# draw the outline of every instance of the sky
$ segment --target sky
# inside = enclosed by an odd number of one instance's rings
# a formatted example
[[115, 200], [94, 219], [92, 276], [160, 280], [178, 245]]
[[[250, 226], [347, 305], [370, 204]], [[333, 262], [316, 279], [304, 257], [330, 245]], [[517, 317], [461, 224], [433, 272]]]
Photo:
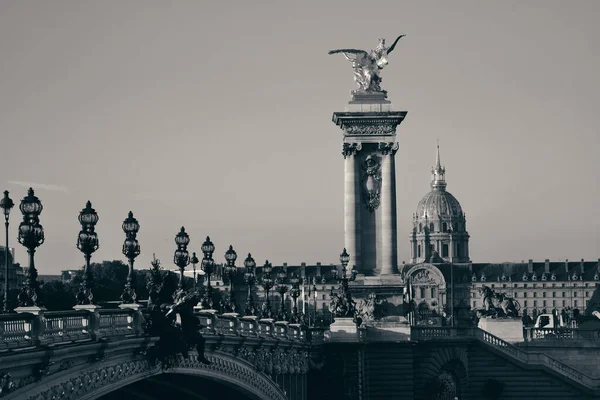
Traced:
[[[344, 245], [342, 131], [331, 122], [332, 112], [343, 111], [355, 86], [350, 65], [341, 55], [326, 55], [329, 49], [346, 48], [372, 49], [380, 36], [390, 41], [404, 33], [381, 76], [394, 108], [409, 112], [397, 132], [400, 147], [396, 161], [399, 261], [408, 261], [410, 224], [418, 202], [428, 191], [437, 138], [449, 188], [466, 213], [472, 261], [484, 262], [598, 259], [600, 243], [597, 110], [600, 94], [599, 1], [586, 1], [380, 1], [368, 4], [363, 1], [178, 1], [0, 0], [0, 189], [8, 191], [17, 205], [31, 185], [45, 206], [40, 218], [47, 240], [36, 252], [36, 265], [41, 275], [82, 267], [84, 257], [76, 248], [79, 212], [90, 199], [99, 216], [97, 230], [101, 244], [92, 261], [120, 259], [124, 234], [120, 226], [131, 209], [141, 226], [138, 237], [142, 250], [135, 267], [147, 268], [154, 252], [166, 268], [172, 265], [175, 235], [183, 225], [191, 237], [189, 251], [197, 251], [208, 234], [215, 244], [217, 262], [231, 243], [239, 254], [238, 266], [249, 251], [259, 263], [335, 263]], [[16, 242], [20, 212], [13, 208], [8, 245], [16, 247], [16, 260], [27, 265], [26, 249]]]

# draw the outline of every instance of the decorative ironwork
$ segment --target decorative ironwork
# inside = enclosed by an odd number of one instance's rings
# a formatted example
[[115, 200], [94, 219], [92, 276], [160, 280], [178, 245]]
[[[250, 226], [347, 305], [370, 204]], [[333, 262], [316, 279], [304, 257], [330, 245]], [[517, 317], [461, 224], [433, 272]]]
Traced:
[[276, 281], [275, 290], [279, 293], [281, 301], [277, 316], [277, 320], [282, 321], [287, 321], [287, 313], [285, 307], [285, 294], [290, 289], [286, 283], [287, 279], [287, 272], [284, 267], [276, 273]]
[[264, 290], [265, 294], [265, 299], [262, 305], [261, 312], [261, 318], [271, 319], [274, 316], [271, 307], [269, 295], [270, 290], [274, 287], [274, 281], [271, 276], [272, 272], [272, 266], [270, 262], [266, 259], [264, 266], [262, 267], [262, 271], [261, 284]]
[[247, 316], [252, 316], [256, 315], [256, 310], [252, 294], [252, 290], [256, 281], [255, 268], [256, 264], [250, 253], [249, 253], [247, 257], [244, 262], [245, 269], [244, 278], [248, 288], [247, 295], [245, 314]]
[[78, 219], [82, 228], [78, 236], [77, 247], [84, 255], [85, 261], [83, 275], [83, 279], [76, 297], [77, 304], [82, 305], [86, 305], [93, 304], [93, 295], [92, 291], [93, 285], [93, 277], [90, 264], [91, 256], [99, 247], [98, 235], [95, 231], [95, 226], [99, 218], [96, 212], [92, 207], [91, 202], [87, 200], [86, 207], [80, 213]]
[[204, 255], [201, 263], [201, 267], [206, 277], [207, 283], [204, 294], [201, 304], [203, 309], [213, 309], [213, 303], [211, 281], [210, 279], [213, 272], [215, 263], [212, 257], [215, 247], [209, 236], [207, 236], [205, 241], [202, 245], [202, 251]]
[[122, 252], [128, 259], [128, 274], [127, 279], [121, 299], [122, 303], [126, 304], [137, 303], [137, 297], [134, 285], [134, 263], [135, 259], [140, 253], [140, 246], [137, 239], [137, 234], [139, 230], [140, 226], [137, 220], [133, 216], [133, 214], [130, 210], [128, 216], [124, 221], [122, 225], [122, 229], [126, 235], [126, 238], [123, 245]]
[[[8, 313], [11, 309], [9, 305], [9, 264], [9, 240], [8, 242], [9, 234], [9, 220], [10, 212], [14, 204], [12, 200], [9, 196], [9, 191], [5, 190], [4, 193], [4, 197], [0, 201], [0, 208], [2, 208], [5, 220], [5, 250], [5, 258], [4, 291], [3, 312]], [[14, 262], [11, 257], [10, 263]]]
[[357, 272], [354, 267], [351, 271], [350, 276], [347, 275], [347, 266], [350, 257], [345, 248], [340, 256], [340, 260], [342, 267], [341, 277], [336, 274], [336, 279], [339, 284], [338, 293], [331, 289], [330, 296], [330, 302], [329, 309], [336, 317], [343, 318], [354, 318], [356, 315], [356, 304], [351, 295], [348, 284], [356, 279]]
[[19, 243], [26, 247], [29, 255], [29, 268], [27, 272], [25, 284], [18, 296], [18, 307], [38, 307], [41, 303], [39, 300], [39, 290], [38, 273], [35, 267], [34, 255], [37, 247], [44, 243], [44, 231], [42, 226], [39, 222], [39, 216], [43, 209], [41, 202], [34, 194], [34, 190], [29, 187], [28, 195], [21, 200], [20, 210], [23, 215], [23, 221], [20, 223], [18, 237]]
[[184, 271], [186, 266], [189, 265], [190, 259], [187, 247], [190, 241], [189, 235], [185, 232], [185, 228], [182, 226], [180, 232], [176, 235], [175, 240], [176, 246], [177, 244], [177, 249], [174, 254], [174, 263], [179, 267], [180, 273], [178, 288], [174, 295], [174, 299], [178, 300], [185, 295], [184, 290]]
[[151, 263], [150, 273], [147, 279], [146, 287], [147, 287], [149, 294], [148, 304], [148, 308], [152, 308], [154, 306], [159, 306], [161, 303], [161, 295], [163, 287], [164, 281], [161, 271], [160, 262], [153, 253], [153, 260]]
[[230, 313], [236, 312], [237, 307], [236, 307], [234, 287], [234, 281], [238, 271], [236, 265], [235, 267], [235, 262], [237, 258], [237, 254], [231, 244], [228, 249], [225, 253], [226, 264], [225, 268], [225, 275], [228, 277], [230, 286], [229, 294], [230, 295], [226, 297], [224, 306], [226, 311]]
[[292, 323], [302, 323], [302, 316], [299, 314], [297, 304], [297, 299], [300, 295], [300, 289], [299, 285], [300, 283], [300, 279], [296, 273], [292, 273], [290, 280], [291, 287], [289, 291], [293, 301], [292, 314], [291, 312], [290, 321]]

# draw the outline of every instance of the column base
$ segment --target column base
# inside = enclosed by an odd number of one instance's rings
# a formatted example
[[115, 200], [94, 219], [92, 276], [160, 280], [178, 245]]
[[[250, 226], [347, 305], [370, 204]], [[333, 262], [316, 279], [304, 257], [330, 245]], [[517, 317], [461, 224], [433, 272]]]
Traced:
[[141, 307], [142, 309], [142, 305], [135, 303], [129, 303], [127, 304], [120, 304], [119, 307], [121, 309], [133, 309], [134, 311], [138, 311]]
[[20, 313], [30, 313], [34, 315], [39, 315], [43, 313], [45, 311], [47, 311], [47, 309], [42, 307], [34, 306], [30, 306], [32, 307], [18, 307], [14, 309], [15, 312]]

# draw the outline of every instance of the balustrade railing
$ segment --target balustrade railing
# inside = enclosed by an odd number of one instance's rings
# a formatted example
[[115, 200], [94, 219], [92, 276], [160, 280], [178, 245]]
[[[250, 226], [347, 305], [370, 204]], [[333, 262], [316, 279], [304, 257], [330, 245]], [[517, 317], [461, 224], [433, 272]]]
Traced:
[[[519, 348], [488, 332], [478, 328], [470, 327], [411, 327], [411, 340], [443, 340], [467, 338], [473, 338], [482, 342], [500, 351], [529, 365], [537, 365], [544, 366], [589, 388], [600, 389], [600, 379], [591, 377], [580, 371], [549, 356], [543, 353], [526, 351]], [[574, 331], [571, 329], [563, 329], [564, 332], [569, 331]], [[548, 331], [558, 331], [555, 329], [548, 329]]]
[[575, 328], [524, 328], [524, 341], [547, 340], [579, 340], [600, 342], [600, 331], [583, 330]]
[[[0, 351], [21, 348], [52, 344], [65, 344], [84, 341], [105, 340], [116, 340], [120, 338], [144, 335], [144, 316], [140, 310], [128, 309], [103, 309], [99, 308], [94, 311], [84, 310], [48, 311], [35, 315], [27, 313], [0, 315]], [[219, 335], [270, 338], [289, 341], [307, 341], [306, 328], [298, 324], [289, 324], [285, 322], [277, 322], [268, 319], [260, 320], [255, 317], [240, 317], [233, 315], [223, 315], [199, 311], [194, 314], [199, 318], [203, 335]]]

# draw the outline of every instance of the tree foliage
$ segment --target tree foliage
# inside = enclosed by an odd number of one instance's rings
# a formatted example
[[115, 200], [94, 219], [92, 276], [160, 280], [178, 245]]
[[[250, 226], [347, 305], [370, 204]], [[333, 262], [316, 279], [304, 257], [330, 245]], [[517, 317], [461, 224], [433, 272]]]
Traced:
[[[90, 268], [93, 276], [92, 289], [94, 296], [94, 303], [101, 305], [107, 302], [114, 302], [119, 301], [127, 279], [128, 267], [125, 263], [119, 260], [103, 261], [99, 263], [92, 263]], [[64, 310], [72, 308], [75, 304], [75, 297], [83, 280], [83, 270], [80, 270], [70, 282], [55, 281], [43, 282], [40, 293], [44, 306], [49, 310]], [[148, 299], [148, 290], [146, 284], [147, 277], [149, 273], [148, 269], [138, 270], [134, 269], [133, 284], [135, 288], [138, 301]], [[165, 295], [172, 296], [178, 286], [179, 275], [169, 271], [162, 272], [164, 276]], [[193, 283], [193, 279], [185, 278], [186, 288], [190, 288]]]

